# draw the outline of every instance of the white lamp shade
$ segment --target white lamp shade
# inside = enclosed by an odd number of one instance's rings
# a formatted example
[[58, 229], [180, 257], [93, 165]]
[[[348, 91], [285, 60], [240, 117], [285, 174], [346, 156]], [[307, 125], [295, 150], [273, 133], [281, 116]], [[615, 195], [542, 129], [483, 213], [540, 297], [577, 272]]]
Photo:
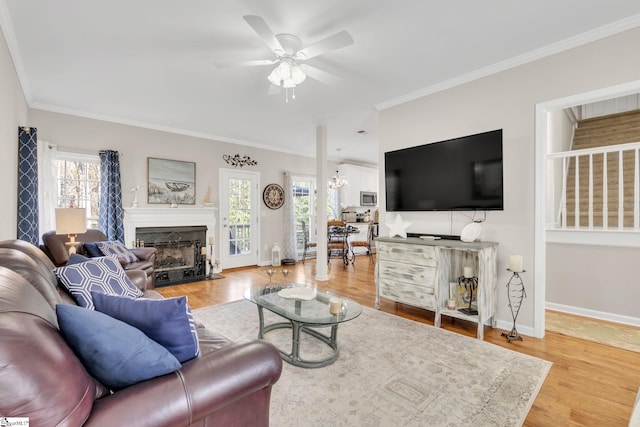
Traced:
[[299, 65], [295, 65], [292, 67], [291, 74], [291, 78], [296, 85], [301, 83], [306, 79], [306, 75], [303, 71]]
[[274, 68], [272, 72], [269, 74], [268, 79], [271, 83], [277, 86], [280, 86], [282, 80], [278, 72], [278, 67]]
[[282, 59], [280, 63], [277, 68], [277, 71], [280, 77], [284, 80], [291, 78], [291, 66], [289, 62], [289, 61]]
[[56, 208], [55, 212], [56, 220], [56, 234], [77, 234], [86, 232], [86, 208]]

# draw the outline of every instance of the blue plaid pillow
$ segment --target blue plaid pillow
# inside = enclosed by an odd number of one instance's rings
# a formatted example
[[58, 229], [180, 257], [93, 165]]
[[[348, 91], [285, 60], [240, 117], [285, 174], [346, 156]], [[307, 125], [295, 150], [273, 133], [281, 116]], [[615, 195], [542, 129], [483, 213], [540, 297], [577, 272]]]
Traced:
[[138, 262], [139, 260], [136, 255], [129, 251], [121, 242], [115, 241], [101, 241], [99, 242], [95, 242], [96, 247], [101, 251], [103, 255], [108, 256], [114, 255], [119, 259], [123, 259], [127, 264], [129, 263]]
[[54, 272], [61, 282], [75, 298], [79, 305], [93, 310], [95, 308], [93, 302], [90, 291], [94, 291], [110, 295], [125, 296], [132, 298], [137, 298], [143, 295], [143, 294], [126, 275], [124, 270], [115, 257], [109, 256], [110, 257], [94, 258], [88, 260], [88, 261], [56, 268]]

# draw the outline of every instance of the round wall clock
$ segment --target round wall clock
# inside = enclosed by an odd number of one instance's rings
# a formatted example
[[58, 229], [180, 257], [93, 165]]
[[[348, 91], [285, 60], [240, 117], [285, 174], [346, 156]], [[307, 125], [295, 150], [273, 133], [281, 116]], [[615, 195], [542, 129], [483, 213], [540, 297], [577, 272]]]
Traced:
[[284, 192], [283, 188], [279, 185], [274, 183], [266, 186], [263, 192], [263, 200], [266, 206], [272, 209], [279, 209], [284, 203]]

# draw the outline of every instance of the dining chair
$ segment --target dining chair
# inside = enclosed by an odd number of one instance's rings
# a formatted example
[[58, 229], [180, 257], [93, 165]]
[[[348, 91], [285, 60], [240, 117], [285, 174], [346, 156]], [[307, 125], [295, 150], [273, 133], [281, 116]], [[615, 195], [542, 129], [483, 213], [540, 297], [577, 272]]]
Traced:
[[372, 220], [368, 223], [367, 234], [367, 240], [358, 241], [358, 240], [351, 241], [350, 244], [352, 253], [355, 253], [352, 248], [357, 247], [366, 248], [369, 258], [371, 263], [373, 263], [373, 252], [372, 250], [375, 226]]
[[302, 260], [303, 264], [304, 264], [307, 252], [308, 249], [317, 247], [317, 243], [315, 242], [311, 242], [309, 239], [309, 232], [306, 225], [305, 221], [301, 221], [302, 230], [304, 247], [303, 252], [303, 256]]
[[345, 266], [348, 264], [348, 251], [349, 247], [347, 241], [346, 222], [339, 220], [332, 220], [327, 223], [328, 230], [327, 231], [328, 240], [327, 247], [327, 261], [330, 262], [331, 257], [342, 259]]

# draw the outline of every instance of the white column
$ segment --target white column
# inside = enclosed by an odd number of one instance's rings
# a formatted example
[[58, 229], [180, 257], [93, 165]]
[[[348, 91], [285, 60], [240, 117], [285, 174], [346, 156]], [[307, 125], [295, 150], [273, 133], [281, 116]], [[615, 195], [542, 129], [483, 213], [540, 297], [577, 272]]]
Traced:
[[330, 278], [328, 276], [327, 253], [327, 202], [326, 204], [327, 194], [328, 171], [327, 162], [327, 131], [325, 125], [320, 125], [316, 127], [316, 163], [317, 207], [317, 244], [316, 267], [316, 281], [326, 281]]

